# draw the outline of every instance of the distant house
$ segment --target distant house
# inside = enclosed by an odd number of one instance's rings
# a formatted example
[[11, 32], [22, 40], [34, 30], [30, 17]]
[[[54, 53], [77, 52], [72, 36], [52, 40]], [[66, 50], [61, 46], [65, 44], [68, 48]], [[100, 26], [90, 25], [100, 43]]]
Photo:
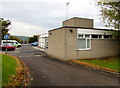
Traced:
[[48, 36], [49, 34], [48, 41], [49, 41], [47, 53], [51, 56], [62, 60], [80, 59], [97, 58], [107, 57], [112, 56], [117, 56], [118, 54], [118, 41], [117, 41], [113, 39], [111, 34], [112, 30], [102, 29], [93, 28], [93, 19], [80, 18], [74, 17], [74, 18], [64, 21], [63, 22], [63, 27], [62, 27], [55, 29], [49, 31]]
[[42, 48], [47, 48], [48, 46], [48, 33], [44, 33], [46, 34], [42, 34], [38, 36], [38, 46]]

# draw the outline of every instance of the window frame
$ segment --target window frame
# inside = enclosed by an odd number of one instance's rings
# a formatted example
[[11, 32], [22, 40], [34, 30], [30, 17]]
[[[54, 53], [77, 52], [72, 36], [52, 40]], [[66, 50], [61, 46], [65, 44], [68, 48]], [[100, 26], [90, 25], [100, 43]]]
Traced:
[[[91, 36], [90, 34], [77, 34], [77, 50], [91, 50]], [[86, 45], [85, 43], [85, 48], [83, 49], [78, 48], [78, 39], [85, 39]], [[87, 44], [88, 44], [87, 40], [89, 40], [90, 42], [90, 48], [87, 48]], [[89, 35], [89, 38], [86, 38], [85, 35]], [[83, 38], [79, 37], [79, 35], [83, 35]]]

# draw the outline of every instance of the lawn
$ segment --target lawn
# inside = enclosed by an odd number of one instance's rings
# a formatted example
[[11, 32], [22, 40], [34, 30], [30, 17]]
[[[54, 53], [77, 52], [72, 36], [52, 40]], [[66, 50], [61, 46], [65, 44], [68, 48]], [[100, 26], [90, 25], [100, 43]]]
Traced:
[[17, 73], [16, 72], [16, 68], [18, 65], [17, 61], [14, 57], [7, 55], [2, 54], [2, 85], [5, 86], [7, 84], [11, 83], [11, 80], [10, 79], [12, 75], [16, 75]]
[[120, 72], [120, 64], [119, 60], [120, 62], [120, 57], [110, 57], [112, 58], [102, 59], [95, 59], [89, 60], [91, 59], [87, 60], [79, 60], [77, 61], [88, 63], [90, 64], [99, 66], [99, 67], [111, 69], [117, 72]]

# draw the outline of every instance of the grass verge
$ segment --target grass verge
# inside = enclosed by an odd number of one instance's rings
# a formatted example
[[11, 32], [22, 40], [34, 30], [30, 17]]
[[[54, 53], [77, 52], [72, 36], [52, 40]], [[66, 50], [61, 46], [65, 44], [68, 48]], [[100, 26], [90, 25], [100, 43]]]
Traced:
[[[2, 54], [2, 84], [3, 88], [5, 86], [18, 86], [18, 85], [22, 79], [23, 78], [21, 74], [20, 76], [20, 74], [23, 69], [23, 68], [19, 61], [16, 57], [4, 54]], [[19, 78], [20, 81], [17, 80], [19, 79], [15, 80], [17, 79], [15, 78]]]
[[9, 83], [11, 83], [10, 78], [12, 75], [16, 75], [17, 73], [16, 74], [16, 69], [18, 65], [18, 64], [15, 58], [11, 57], [12, 56], [4, 55], [3, 53], [2, 58], [2, 70], [3, 68], [2, 73], [2, 82], [3, 86], [4, 86]]
[[120, 72], [120, 66], [119, 65], [120, 57], [112, 57], [110, 58], [95, 59], [88, 59], [84, 60], [86, 59], [82, 60], [71, 60], [74, 62], [85, 65], [92, 67], [98, 68], [110, 71], [115, 72]]

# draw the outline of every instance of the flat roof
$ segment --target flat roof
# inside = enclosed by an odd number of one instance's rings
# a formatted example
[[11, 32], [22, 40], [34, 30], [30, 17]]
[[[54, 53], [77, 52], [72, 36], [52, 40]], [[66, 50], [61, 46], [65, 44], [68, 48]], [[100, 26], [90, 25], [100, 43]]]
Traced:
[[82, 18], [78, 17], [74, 17], [63, 21], [64, 23], [64, 21], [68, 21], [74, 19], [82, 19], [89, 20], [93, 20], [95, 19], [87, 18]]
[[80, 27], [76, 27], [64, 26], [65, 27], [54, 28], [56, 29], [49, 30], [49, 32], [52, 31], [64, 28], [74, 28], [78, 29], [76, 28], [83, 29], [89, 29], [98, 30], [111, 31], [115, 31], [112, 29], [106, 29], [94, 28], [90, 28]]

